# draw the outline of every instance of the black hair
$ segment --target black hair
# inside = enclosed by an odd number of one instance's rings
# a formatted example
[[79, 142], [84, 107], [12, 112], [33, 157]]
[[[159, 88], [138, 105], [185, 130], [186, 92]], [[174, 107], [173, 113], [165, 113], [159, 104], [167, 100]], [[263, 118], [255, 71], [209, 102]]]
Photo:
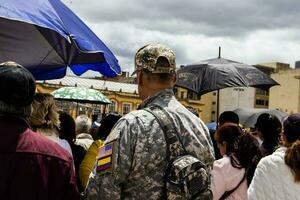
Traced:
[[65, 139], [71, 144], [75, 142], [76, 134], [76, 126], [75, 121], [72, 116], [65, 112], [61, 112], [59, 116], [60, 123], [59, 132], [59, 136], [61, 139]]
[[100, 123], [101, 123], [100, 127], [99, 127], [96, 135], [97, 139], [104, 140], [105, 140], [107, 136], [108, 136], [111, 131], [111, 130], [116, 123], [122, 116], [121, 114], [114, 112], [112, 112], [110, 113], [102, 119]]
[[272, 154], [276, 147], [278, 147], [280, 134], [282, 130], [282, 125], [279, 119], [274, 115], [267, 113], [263, 113], [258, 116], [255, 126], [256, 130], [261, 132], [263, 139], [262, 147], [265, 152], [262, 152], [266, 155], [268, 155]]
[[224, 111], [224, 112], [220, 114], [219, 119], [219, 124], [221, 125], [225, 123], [226, 122], [231, 122], [237, 124], [239, 124], [239, 118], [237, 114], [235, 112], [231, 111]]

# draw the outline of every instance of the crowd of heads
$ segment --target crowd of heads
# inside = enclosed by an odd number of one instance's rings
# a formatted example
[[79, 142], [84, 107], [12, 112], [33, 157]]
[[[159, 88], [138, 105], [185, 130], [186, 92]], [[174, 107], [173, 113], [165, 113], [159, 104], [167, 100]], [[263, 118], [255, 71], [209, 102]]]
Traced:
[[218, 147], [215, 151], [220, 151], [221, 155], [226, 155], [230, 157], [232, 165], [237, 168], [245, 168], [247, 173], [247, 183], [250, 184], [259, 160], [263, 157], [271, 154], [281, 145], [286, 146], [287, 150], [285, 156], [285, 162], [290, 168], [295, 178], [295, 182], [300, 182], [300, 131], [300, 114], [298, 113], [290, 115], [281, 121], [279, 118], [272, 114], [266, 113], [260, 114], [257, 118], [254, 129], [250, 131], [246, 128], [242, 128], [242, 126], [239, 122], [239, 118], [237, 114], [232, 111], [226, 111], [220, 114], [218, 126], [213, 138], [216, 142]]

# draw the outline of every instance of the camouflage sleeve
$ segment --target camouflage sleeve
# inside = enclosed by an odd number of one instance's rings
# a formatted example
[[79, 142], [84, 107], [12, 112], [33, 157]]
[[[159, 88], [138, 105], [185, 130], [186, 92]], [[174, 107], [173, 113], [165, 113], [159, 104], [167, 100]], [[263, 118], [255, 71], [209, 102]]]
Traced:
[[[102, 200], [110, 199], [108, 200], [114, 199], [116, 200], [121, 198], [122, 183], [126, 182], [126, 177], [128, 176], [133, 160], [133, 152], [134, 146], [136, 139], [136, 135], [134, 129], [134, 123], [126, 119], [121, 119], [116, 125], [110, 134], [105, 142], [105, 146], [109, 145], [113, 146], [110, 166], [104, 170], [101, 170], [101, 165], [99, 169], [99, 164], [95, 164], [96, 171], [94, 175], [90, 178], [86, 191], [87, 196], [86, 200], [97, 200], [104, 199]], [[102, 153], [99, 148], [98, 155]]]

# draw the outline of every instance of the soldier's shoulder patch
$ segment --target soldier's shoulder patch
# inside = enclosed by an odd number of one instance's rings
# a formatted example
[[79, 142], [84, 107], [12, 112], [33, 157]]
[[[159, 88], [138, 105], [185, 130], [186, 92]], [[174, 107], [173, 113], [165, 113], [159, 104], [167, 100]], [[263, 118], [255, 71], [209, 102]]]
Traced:
[[113, 142], [111, 142], [103, 146], [98, 149], [97, 159], [97, 163], [96, 172], [97, 174], [101, 174], [109, 172], [112, 172], [113, 167], [114, 163], [113, 156], [114, 158], [114, 154], [113, 154], [115, 146], [115, 141]]

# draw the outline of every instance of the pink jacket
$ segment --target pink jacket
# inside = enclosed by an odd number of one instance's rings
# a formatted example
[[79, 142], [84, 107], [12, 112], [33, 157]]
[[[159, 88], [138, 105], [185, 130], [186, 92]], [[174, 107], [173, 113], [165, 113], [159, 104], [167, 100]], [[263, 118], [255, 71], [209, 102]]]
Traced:
[[[224, 156], [224, 157], [220, 159], [215, 161], [213, 165], [212, 176], [212, 185], [213, 199], [215, 200], [219, 200], [219, 198], [226, 192], [224, 191], [229, 191], [236, 187], [243, 178], [245, 171], [245, 169], [238, 169], [233, 167], [231, 163], [230, 158], [226, 156]], [[246, 178], [241, 185], [228, 197], [227, 196], [226, 200], [247, 200], [247, 183]]]

